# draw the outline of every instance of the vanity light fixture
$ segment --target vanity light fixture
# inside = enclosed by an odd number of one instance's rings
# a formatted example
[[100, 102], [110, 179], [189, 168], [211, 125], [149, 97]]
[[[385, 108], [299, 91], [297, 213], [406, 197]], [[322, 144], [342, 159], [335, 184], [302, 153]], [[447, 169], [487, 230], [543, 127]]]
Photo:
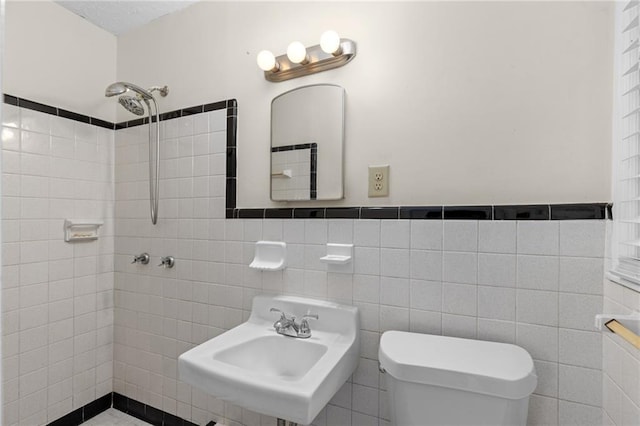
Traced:
[[334, 56], [340, 55], [342, 52], [340, 45], [341, 40], [338, 34], [334, 31], [328, 30], [321, 35], [320, 42], [321, 49], [326, 53], [331, 54]]
[[287, 57], [292, 63], [305, 65], [309, 63], [309, 58], [307, 54], [305, 46], [299, 41], [295, 41], [290, 43], [287, 49]]
[[306, 48], [302, 43], [295, 41], [288, 46], [286, 54], [275, 57], [269, 50], [262, 50], [257, 57], [258, 66], [264, 71], [265, 79], [272, 82], [284, 81], [343, 66], [354, 58], [356, 54], [356, 43], [348, 39], [343, 39], [334, 31], [324, 31], [320, 39], [320, 44]]
[[272, 52], [267, 50], [263, 50], [257, 54], [257, 63], [260, 68], [264, 71], [275, 72], [279, 70], [279, 64], [276, 59]]

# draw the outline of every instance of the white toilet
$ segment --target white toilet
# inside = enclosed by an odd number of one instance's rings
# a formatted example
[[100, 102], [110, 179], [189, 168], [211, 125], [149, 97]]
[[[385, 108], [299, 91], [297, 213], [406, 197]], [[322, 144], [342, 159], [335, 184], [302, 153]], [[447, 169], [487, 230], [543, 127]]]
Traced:
[[379, 350], [380, 367], [385, 370], [392, 426], [465, 425], [510, 425], [526, 425], [529, 397], [536, 387], [537, 378], [531, 356], [521, 347], [508, 344], [424, 334], [395, 331], [389, 331], [382, 334]]

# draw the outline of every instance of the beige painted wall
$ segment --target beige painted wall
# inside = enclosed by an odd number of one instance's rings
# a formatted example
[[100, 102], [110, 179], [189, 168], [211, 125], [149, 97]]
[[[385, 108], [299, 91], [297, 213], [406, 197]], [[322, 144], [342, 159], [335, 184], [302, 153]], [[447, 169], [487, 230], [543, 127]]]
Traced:
[[[167, 110], [233, 97], [239, 100], [239, 207], [275, 206], [269, 200], [269, 107], [271, 98], [296, 86], [322, 82], [341, 84], [347, 90], [346, 199], [333, 205], [535, 203], [590, 202], [610, 200], [610, 151], [612, 80], [613, 4], [590, 2], [470, 2], [354, 3], [272, 2], [202, 2], [173, 15], [166, 16], [118, 39], [118, 78], [145, 85], [168, 84], [172, 92], [161, 104]], [[352, 63], [340, 69], [282, 83], [267, 83], [255, 63], [255, 54], [266, 47], [281, 55], [290, 41], [297, 39], [308, 45], [316, 44], [321, 32], [329, 27], [358, 42], [358, 55]], [[390, 198], [367, 199], [367, 164], [391, 164]]]
[[3, 92], [80, 113], [111, 121], [115, 120], [115, 104], [103, 96], [105, 87], [114, 81], [116, 74], [116, 37], [50, 1], [14, 1], [6, 2], [5, 37], [5, 46], [3, 68]]
[[[9, 2], [7, 8], [4, 92], [113, 121], [114, 104], [102, 96], [104, 87], [116, 78], [143, 85], [168, 84], [172, 94], [159, 102], [163, 111], [233, 97], [239, 100], [239, 207], [282, 205], [269, 201], [269, 107], [272, 97], [297, 86], [321, 82], [341, 84], [348, 91], [345, 200], [324, 205], [543, 203], [608, 201], [610, 197], [610, 121], [612, 74], [612, 5], [604, 3], [442, 2], [415, 3], [202, 2], [120, 37], [116, 46], [114, 37], [51, 2]], [[358, 57], [344, 68], [278, 84], [266, 82], [255, 64], [255, 54], [265, 47], [280, 55], [292, 39], [315, 45], [321, 32], [329, 27], [358, 42]], [[390, 198], [367, 199], [367, 164], [391, 164]], [[133, 118], [119, 110], [118, 120]]]

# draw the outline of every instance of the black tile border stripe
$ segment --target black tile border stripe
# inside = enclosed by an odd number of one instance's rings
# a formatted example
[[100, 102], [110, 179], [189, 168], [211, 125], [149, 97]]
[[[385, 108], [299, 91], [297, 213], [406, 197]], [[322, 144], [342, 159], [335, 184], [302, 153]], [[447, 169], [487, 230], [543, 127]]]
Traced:
[[107, 129], [114, 130], [116, 129], [116, 124], [96, 118], [70, 111], [60, 108], [47, 105], [37, 102], [7, 94], [4, 94], [4, 103], [23, 108], [33, 110], [52, 115], [61, 117]]
[[342, 208], [325, 208], [325, 217], [328, 219], [358, 219], [360, 216], [360, 208], [356, 207], [346, 207]]
[[587, 220], [612, 219], [612, 203], [583, 203], [581, 204], [508, 205], [482, 206], [421, 206], [375, 207], [366, 206], [360, 207], [273, 208], [257, 209], [248, 209], [236, 208], [228, 217], [244, 219], [313, 219], [317, 218], [336, 219], [368, 219], [409, 220], [525, 220]]
[[294, 208], [293, 211], [293, 219], [325, 219], [325, 208]]
[[519, 206], [494, 206], [494, 220], [550, 220], [550, 205], [521, 205]]
[[[82, 407], [81, 407], [50, 423], [46, 426], [75, 426], [81, 424], [112, 407], [120, 411], [156, 426], [197, 426], [196, 424], [171, 414], [122, 395], [116, 392], [111, 392]], [[215, 425], [216, 423], [212, 421], [207, 425]]]
[[493, 206], [444, 206], [443, 211], [443, 219], [448, 220], [493, 220]]
[[405, 206], [400, 208], [400, 219], [422, 219], [441, 220], [443, 217], [443, 206]]
[[[149, 119], [146, 117], [118, 123], [109, 122], [101, 119], [70, 111], [57, 107], [18, 97], [8, 94], [4, 94], [4, 103], [53, 115], [89, 124], [108, 129], [115, 130], [147, 124]], [[194, 106], [172, 111], [165, 112], [160, 114], [160, 121], [172, 119], [205, 112], [228, 108], [230, 113], [228, 116], [237, 116], [237, 101], [234, 99]], [[155, 122], [155, 116], [153, 121]]]
[[399, 219], [399, 207], [360, 207], [360, 219]]
[[[265, 219], [293, 219], [293, 208], [269, 208], [265, 210]], [[242, 210], [241, 208], [237, 211]]]
[[608, 208], [608, 204], [558, 204], [550, 206], [551, 216], [551, 220], [565, 220], [588, 219], [592, 218], [597, 219], [605, 219], [607, 216]]

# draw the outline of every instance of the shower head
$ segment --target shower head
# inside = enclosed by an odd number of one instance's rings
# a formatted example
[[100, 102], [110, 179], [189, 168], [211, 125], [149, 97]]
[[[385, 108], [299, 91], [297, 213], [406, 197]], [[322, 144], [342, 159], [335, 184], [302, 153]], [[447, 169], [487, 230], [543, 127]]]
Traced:
[[130, 83], [124, 82], [117, 82], [108, 86], [105, 91], [105, 96], [110, 97], [119, 95], [124, 94], [127, 90], [131, 90], [144, 99], [152, 99], [153, 97], [149, 91], [138, 86]]
[[143, 105], [137, 97], [129, 96], [119, 96], [118, 102], [126, 109], [130, 112], [136, 115], [140, 116], [144, 115], [145, 111]]

